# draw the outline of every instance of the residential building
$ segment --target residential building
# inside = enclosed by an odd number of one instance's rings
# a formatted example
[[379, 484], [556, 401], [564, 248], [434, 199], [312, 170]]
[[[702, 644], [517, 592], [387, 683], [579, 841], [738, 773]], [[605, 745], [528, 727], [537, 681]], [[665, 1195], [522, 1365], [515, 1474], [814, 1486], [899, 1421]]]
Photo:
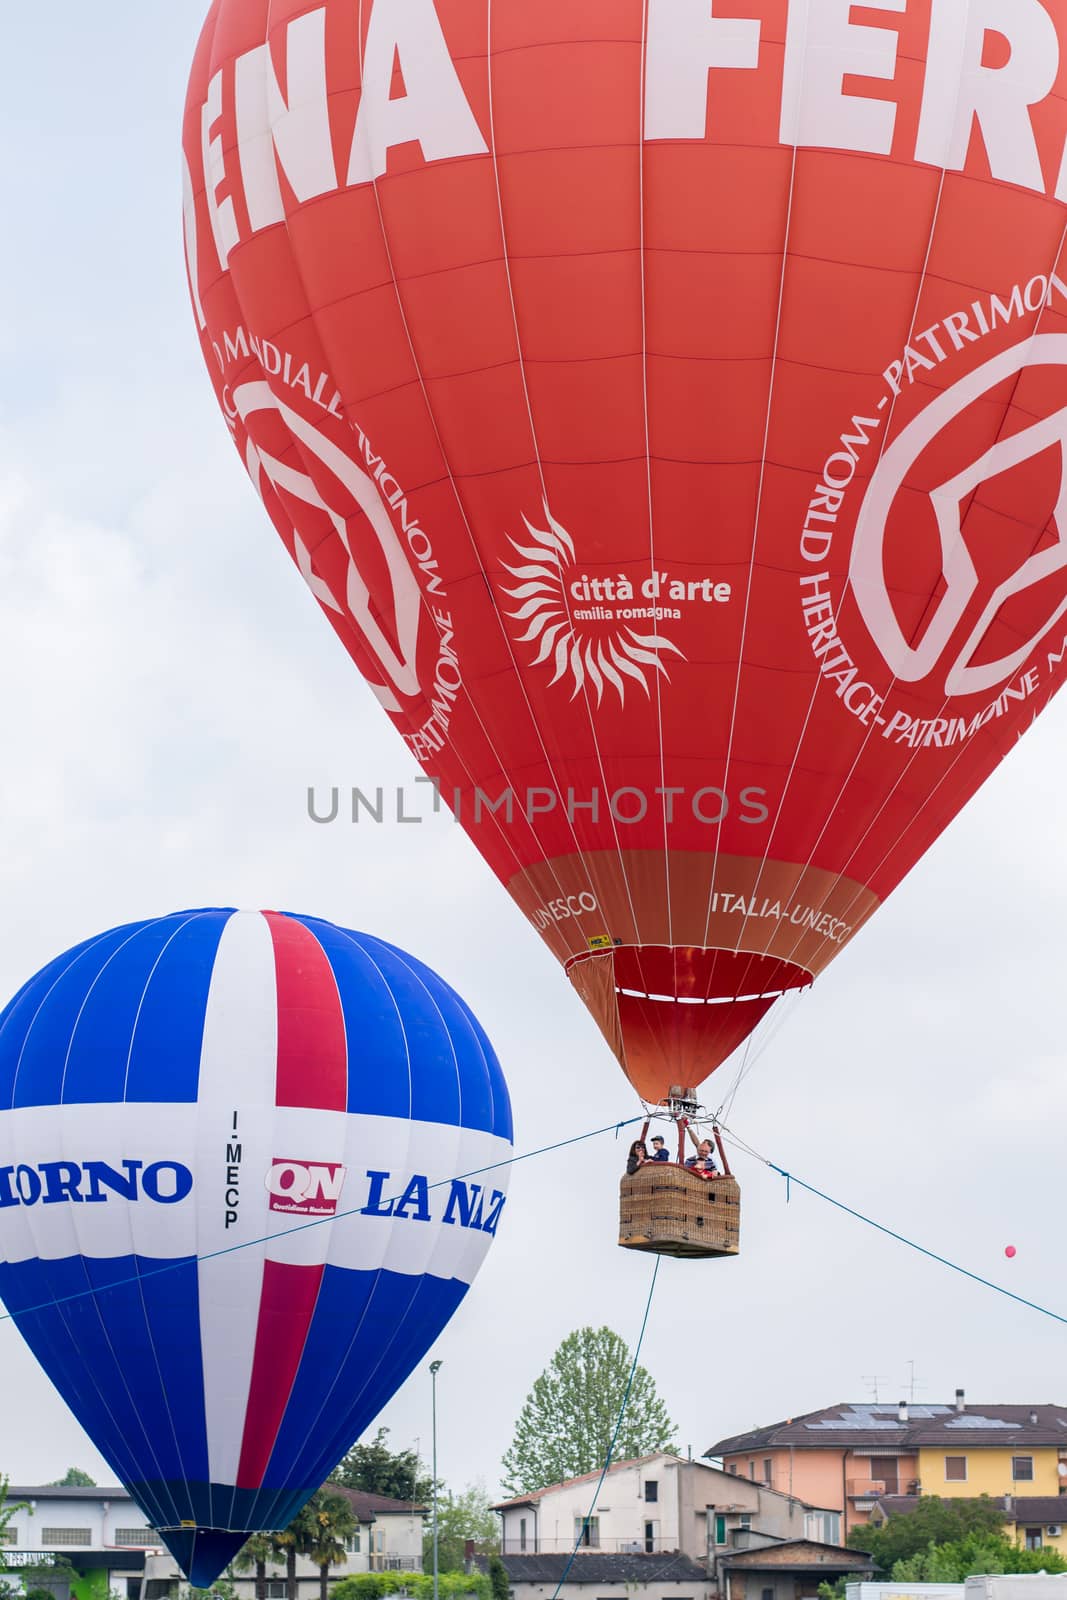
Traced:
[[502, 1554], [569, 1554], [579, 1538], [583, 1550], [628, 1554], [681, 1553], [698, 1562], [714, 1564], [717, 1555], [754, 1531], [773, 1539], [806, 1538], [834, 1541], [840, 1537], [840, 1514], [735, 1477], [703, 1460], [690, 1461], [662, 1452], [613, 1464], [606, 1476], [595, 1513], [588, 1516], [591, 1493], [600, 1474], [592, 1473], [501, 1502], [493, 1508], [501, 1515]]
[[729, 1473], [841, 1512], [846, 1532], [867, 1522], [877, 1501], [887, 1496], [930, 1494], [945, 1496], [1016, 1494], [1023, 1485], [1034, 1496], [1056, 1496], [1067, 1489], [1067, 1407], [1051, 1405], [967, 1405], [960, 1389], [953, 1405], [844, 1403], [718, 1441], [705, 1454], [720, 1459]]
[[587, 1551], [575, 1559], [567, 1572], [569, 1553], [515, 1554], [501, 1556], [507, 1573], [512, 1600], [552, 1600], [565, 1573], [567, 1579], [558, 1590], [558, 1600], [634, 1600], [637, 1595], [642, 1600], [715, 1600], [714, 1586], [703, 1565], [677, 1553], [631, 1553]]
[[25, 1575], [32, 1575], [32, 1587], [50, 1589], [56, 1600], [107, 1600], [112, 1594], [138, 1600], [147, 1553], [162, 1550], [162, 1542], [126, 1490], [118, 1487], [9, 1486], [6, 1504], [16, 1509], [0, 1542], [0, 1570], [11, 1582], [25, 1582]]
[[[358, 1573], [381, 1571], [421, 1572], [423, 1541], [428, 1509], [420, 1505], [329, 1484], [329, 1489], [343, 1495], [352, 1507], [357, 1526], [347, 1542], [346, 1560], [329, 1568], [328, 1584]], [[185, 1581], [169, 1552], [152, 1556], [146, 1564], [144, 1600], [173, 1600]], [[298, 1597], [302, 1600], [318, 1600], [320, 1579], [319, 1569], [307, 1557], [298, 1555], [296, 1569]], [[267, 1600], [284, 1600], [287, 1592], [285, 1560], [266, 1563]], [[234, 1581], [239, 1600], [255, 1600], [255, 1570], [234, 1572]]]
[[[1051, 1548], [1067, 1558], [1067, 1496], [1019, 1496], [1007, 1495], [994, 1498], [1005, 1517], [1005, 1532], [1018, 1543], [1029, 1549]], [[896, 1496], [880, 1499], [871, 1511], [870, 1523], [883, 1527], [890, 1517], [914, 1511], [918, 1504], [918, 1496]]]

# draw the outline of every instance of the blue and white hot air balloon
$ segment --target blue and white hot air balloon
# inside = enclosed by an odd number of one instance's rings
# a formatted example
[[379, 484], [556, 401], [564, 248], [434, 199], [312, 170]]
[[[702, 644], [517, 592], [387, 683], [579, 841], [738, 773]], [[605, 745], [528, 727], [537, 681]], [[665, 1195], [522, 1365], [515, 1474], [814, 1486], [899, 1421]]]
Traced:
[[27, 983], [0, 1017], [0, 1295], [44, 1369], [196, 1586], [210, 1584], [253, 1530], [284, 1528], [415, 1366], [456, 1310], [485, 1257], [505, 1202], [512, 1130], [508, 1092], [494, 1051], [465, 1003], [433, 972], [389, 944], [309, 917], [200, 909], [108, 931], [60, 957]]

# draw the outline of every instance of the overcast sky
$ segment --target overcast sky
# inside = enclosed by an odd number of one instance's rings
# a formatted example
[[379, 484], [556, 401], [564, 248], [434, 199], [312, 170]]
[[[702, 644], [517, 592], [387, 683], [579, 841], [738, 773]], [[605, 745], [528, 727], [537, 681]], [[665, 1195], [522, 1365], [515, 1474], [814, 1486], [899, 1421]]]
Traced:
[[[239, 465], [210, 392], [188, 310], [180, 236], [179, 129], [186, 76], [205, 0], [110, 0], [96, 7], [59, 3], [5, 8], [0, 90], [4, 246], [0, 254], [0, 670], [4, 682], [0, 977], [4, 997], [57, 952], [110, 925], [191, 905], [230, 904], [308, 911], [398, 942], [452, 981], [483, 1020], [510, 1078], [520, 1151], [633, 1115], [633, 1095], [559, 967], [460, 832], [444, 817], [417, 827], [316, 826], [306, 818], [307, 788], [410, 784], [417, 770], [298, 578]], [[1067, 1079], [1063, 1074], [1066, 704], [1051, 709], [954, 827], [774, 1035], [741, 1086], [730, 1121], [747, 1142], [812, 1183], [973, 1270], [1065, 1314], [1063, 1180]], [[845, 1399], [908, 1395], [920, 1400], [1063, 1401], [1067, 1327], [966, 1281], [794, 1189], [759, 1164], [741, 1157], [744, 1255], [734, 1263], [663, 1263], [643, 1357], [693, 1452], [730, 1433]], [[630, 1342], [639, 1330], [653, 1262], [615, 1247], [617, 1180], [625, 1148], [611, 1136], [516, 1168], [507, 1215], [479, 1280], [439, 1344], [439, 1470], [456, 1489], [479, 1478], [495, 1493], [501, 1455], [528, 1387], [571, 1328], [607, 1323]], [[112, 1476], [7, 1322], [0, 1322], [0, 1471], [21, 1484], [50, 1480], [75, 1463], [105, 1482]], [[424, 1365], [381, 1413], [395, 1446], [430, 1446], [430, 1380]], [[734, 1076], [728, 1064], [706, 1091], [718, 1105]]]

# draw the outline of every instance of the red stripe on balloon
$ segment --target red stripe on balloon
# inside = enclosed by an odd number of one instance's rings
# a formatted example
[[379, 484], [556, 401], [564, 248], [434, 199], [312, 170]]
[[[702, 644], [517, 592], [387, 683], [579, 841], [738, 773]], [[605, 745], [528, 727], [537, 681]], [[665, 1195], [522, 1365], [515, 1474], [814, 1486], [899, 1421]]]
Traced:
[[256, 1490], [262, 1484], [301, 1361], [324, 1270], [323, 1265], [299, 1266], [266, 1261], [264, 1267], [258, 1326], [242, 1446], [236, 1481], [239, 1488]]
[[274, 943], [278, 1017], [276, 1106], [347, 1110], [347, 1047], [343, 1012], [336, 980], [325, 952], [312, 932], [295, 919], [272, 912], [264, 912]]

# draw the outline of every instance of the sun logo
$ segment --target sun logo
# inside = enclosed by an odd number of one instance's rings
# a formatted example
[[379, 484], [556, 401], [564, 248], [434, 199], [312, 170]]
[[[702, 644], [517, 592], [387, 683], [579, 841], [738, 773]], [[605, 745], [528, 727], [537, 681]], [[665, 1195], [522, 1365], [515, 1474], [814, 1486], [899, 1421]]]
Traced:
[[[504, 570], [519, 581], [517, 586], [502, 592], [519, 607], [506, 613], [511, 620], [528, 624], [518, 643], [539, 645], [531, 664], [536, 667], [551, 660], [554, 666], [553, 685], [567, 677], [573, 684], [572, 701], [589, 686], [600, 706], [606, 685], [613, 687], [624, 705], [628, 681], [636, 682], [650, 698], [650, 672], [657, 672], [670, 681], [661, 656], [667, 651], [684, 660], [683, 652], [656, 632], [642, 634], [627, 626], [603, 627], [595, 634], [583, 630], [569, 599], [566, 580], [575, 563], [575, 548], [569, 533], [552, 515], [546, 502], [543, 507], [548, 529], [538, 530], [524, 514], [522, 519], [533, 546], [507, 537], [522, 565], [504, 565]], [[631, 608], [614, 606], [602, 608], [607, 621], [628, 615], [655, 616], [654, 606]]]

